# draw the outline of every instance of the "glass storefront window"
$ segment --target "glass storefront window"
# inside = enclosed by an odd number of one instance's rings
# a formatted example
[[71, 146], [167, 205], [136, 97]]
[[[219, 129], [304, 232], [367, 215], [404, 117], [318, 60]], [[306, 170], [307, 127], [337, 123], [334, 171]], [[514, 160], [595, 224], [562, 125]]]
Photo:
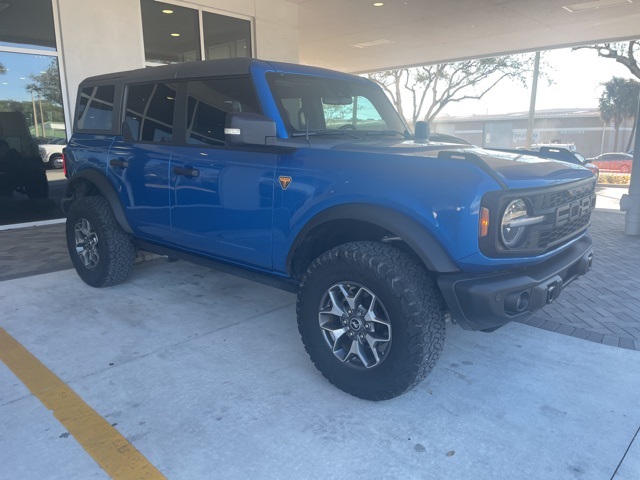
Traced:
[[62, 138], [66, 137], [64, 116], [58, 64], [57, 58], [53, 56], [0, 52], [0, 111], [10, 112], [15, 111], [22, 112], [28, 122], [30, 131], [34, 137], [55, 137]]
[[29, 48], [36, 48], [40, 50], [56, 50], [52, 4], [51, 0], [18, 0], [9, 1], [5, 0], [0, 2], [0, 47], [5, 46]]
[[146, 62], [152, 64], [166, 64], [201, 60], [198, 11], [152, 0], [141, 0], [143, 35]]
[[[141, 0], [142, 22], [146, 64], [150, 66], [191, 61], [242, 57], [251, 57], [251, 25], [250, 21], [152, 0]], [[200, 30], [200, 14], [202, 23], [202, 34]]]
[[251, 57], [251, 26], [249, 21], [225, 16], [203, 11], [203, 28], [205, 51], [205, 58], [208, 60], [241, 57]]

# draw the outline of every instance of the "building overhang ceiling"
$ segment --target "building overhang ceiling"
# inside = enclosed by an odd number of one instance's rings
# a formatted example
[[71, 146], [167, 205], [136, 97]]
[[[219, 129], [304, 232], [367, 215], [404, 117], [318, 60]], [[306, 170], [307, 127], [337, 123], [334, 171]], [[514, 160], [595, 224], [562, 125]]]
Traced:
[[[581, 2], [576, 0], [330, 0], [288, 0], [299, 6], [300, 62], [348, 72], [357, 73], [470, 58], [635, 38], [640, 38], [640, 0], [606, 0]], [[380, 7], [373, 3], [384, 3]]]

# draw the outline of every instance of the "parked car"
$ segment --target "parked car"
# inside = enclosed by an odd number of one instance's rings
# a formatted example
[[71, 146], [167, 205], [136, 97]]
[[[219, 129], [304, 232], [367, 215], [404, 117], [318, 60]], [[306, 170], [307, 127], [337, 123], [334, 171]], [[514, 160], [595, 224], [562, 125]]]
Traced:
[[[125, 281], [133, 267], [138, 248], [217, 268], [297, 293], [297, 322], [302, 341], [313, 363], [328, 380], [350, 394], [370, 400], [390, 399], [414, 387], [434, 368], [442, 351], [448, 319], [468, 330], [492, 331], [512, 321], [523, 320], [558, 298], [563, 288], [590, 271], [594, 252], [588, 228], [595, 201], [596, 179], [583, 167], [546, 159], [534, 152], [525, 154], [488, 150], [465, 144], [431, 142], [426, 123], [418, 123], [413, 137], [380, 86], [368, 79], [319, 68], [244, 58], [178, 64], [103, 75], [84, 80], [79, 87], [73, 134], [64, 153], [69, 181], [63, 200], [68, 251], [79, 277], [90, 286], [105, 287]], [[182, 305], [188, 315], [188, 291]]]
[[593, 158], [588, 159], [588, 161], [594, 164], [603, 172], [609, 172], [630, 173], [632, 168], [633, 155], [621, 152], [615, 153], [605, 153]]
[[53, 138], [49, 139], [45, 139], [45, 142], [39, 145], [39, 152], [43, 162], [51, 168], [55, 169], [59, 169], [63, 168], [63, 157], [62, 153], [67, 143], [65, 138]]
[[546, 145], [544, 146], [538, 146], [534, 149], [532, 146], [532, 150], [527, 150], [523, 147], [518, 147], [515, 149], [500, 149], [501, 151], [505, 151], [523, 154], [536, 154], [542, 158], [556, 160], [576, 165], [580, 165], [588, 169], [597, 178], [599, 174], [599, 168], [587, 160], [583, 155], [576, 151], [564, 147], [550, 146]]
[[[578, 152], [571, 152], [575, 157], [581, 165], [588, 169], [597, 177], [599, 176], [599, 168], [594, 164], [587, 159], [581, 154]], [[576, 163], [571, 161], [570, 161], [570, 163]]]
[[45, 169], [39, 157], [37, 144], [31, 135], [24, 115], [19, 112], [0, 112], [0, 196], [10, 196], [16, 191], [26, 195], [31, 199], [48, 197], [49, 187]]

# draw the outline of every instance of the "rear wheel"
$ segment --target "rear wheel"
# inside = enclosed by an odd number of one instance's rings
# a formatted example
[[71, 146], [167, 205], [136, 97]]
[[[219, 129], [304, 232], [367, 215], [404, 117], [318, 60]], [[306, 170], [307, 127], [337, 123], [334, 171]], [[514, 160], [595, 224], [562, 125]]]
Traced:
[[68, 213], [66, 223], [66, 240], [71, 259], [77, 272], [84, 282], [93, 287], [102, 287], [114, 285], [123, 282], [129, 275], [133, 267], [136, 252], [129, 235], [123, 231], [115, 219], [110, 206], [105, 198], [92, 196], [79, 198], [73, 201]]
[[425, 378], [435, 365], [443, 348], [445, 335], [445, 308], [441, 295], [423, 267], [408, 255], [386, 244], [371, 242], [355, 242], [336, 247], [315, 260], [304, 275], [299, 289], [297, 306], [298, 324], [304, 345], [314, 364], [328, 380], [344, 391], [361, 398], [372, 400], [390, 399], [412, 388]]
[[49, 163], [50, 168], [55, 169], [59, 169], [63, 168], [63, 159], [62, 155], [58, 154], [53, 154], [50, 158], [48, 163]]

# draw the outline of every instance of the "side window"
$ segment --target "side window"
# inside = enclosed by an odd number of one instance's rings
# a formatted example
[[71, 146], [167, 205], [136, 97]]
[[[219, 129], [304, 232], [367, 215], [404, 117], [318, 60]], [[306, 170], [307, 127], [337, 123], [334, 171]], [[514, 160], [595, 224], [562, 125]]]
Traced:
[[147, 142], [173, 142], [173, 121], [177, 83], [152, 83], [150, 84], [130, 85], [127, 89], [127, 96], [125, 116], [125, 125], [134, 141]]
[[108, 131], [112, 129], [113, 125], [113, 112], [115, 89], [115, 85], [103, 85], [105, 86], [88, 87], [82, 88], [77, 110], [77, 128], [81, 130], [87, 130]]
[[225, 145], [225, 138], [224, 131], [227, 114], [231, 112], [244, 112], [259, 113], [258, 101], [255, 96], [251, 82], [247, 76], [239, 78], [222, 78], [188, 82], [186, 140], [187, 144], [206, 145]]

